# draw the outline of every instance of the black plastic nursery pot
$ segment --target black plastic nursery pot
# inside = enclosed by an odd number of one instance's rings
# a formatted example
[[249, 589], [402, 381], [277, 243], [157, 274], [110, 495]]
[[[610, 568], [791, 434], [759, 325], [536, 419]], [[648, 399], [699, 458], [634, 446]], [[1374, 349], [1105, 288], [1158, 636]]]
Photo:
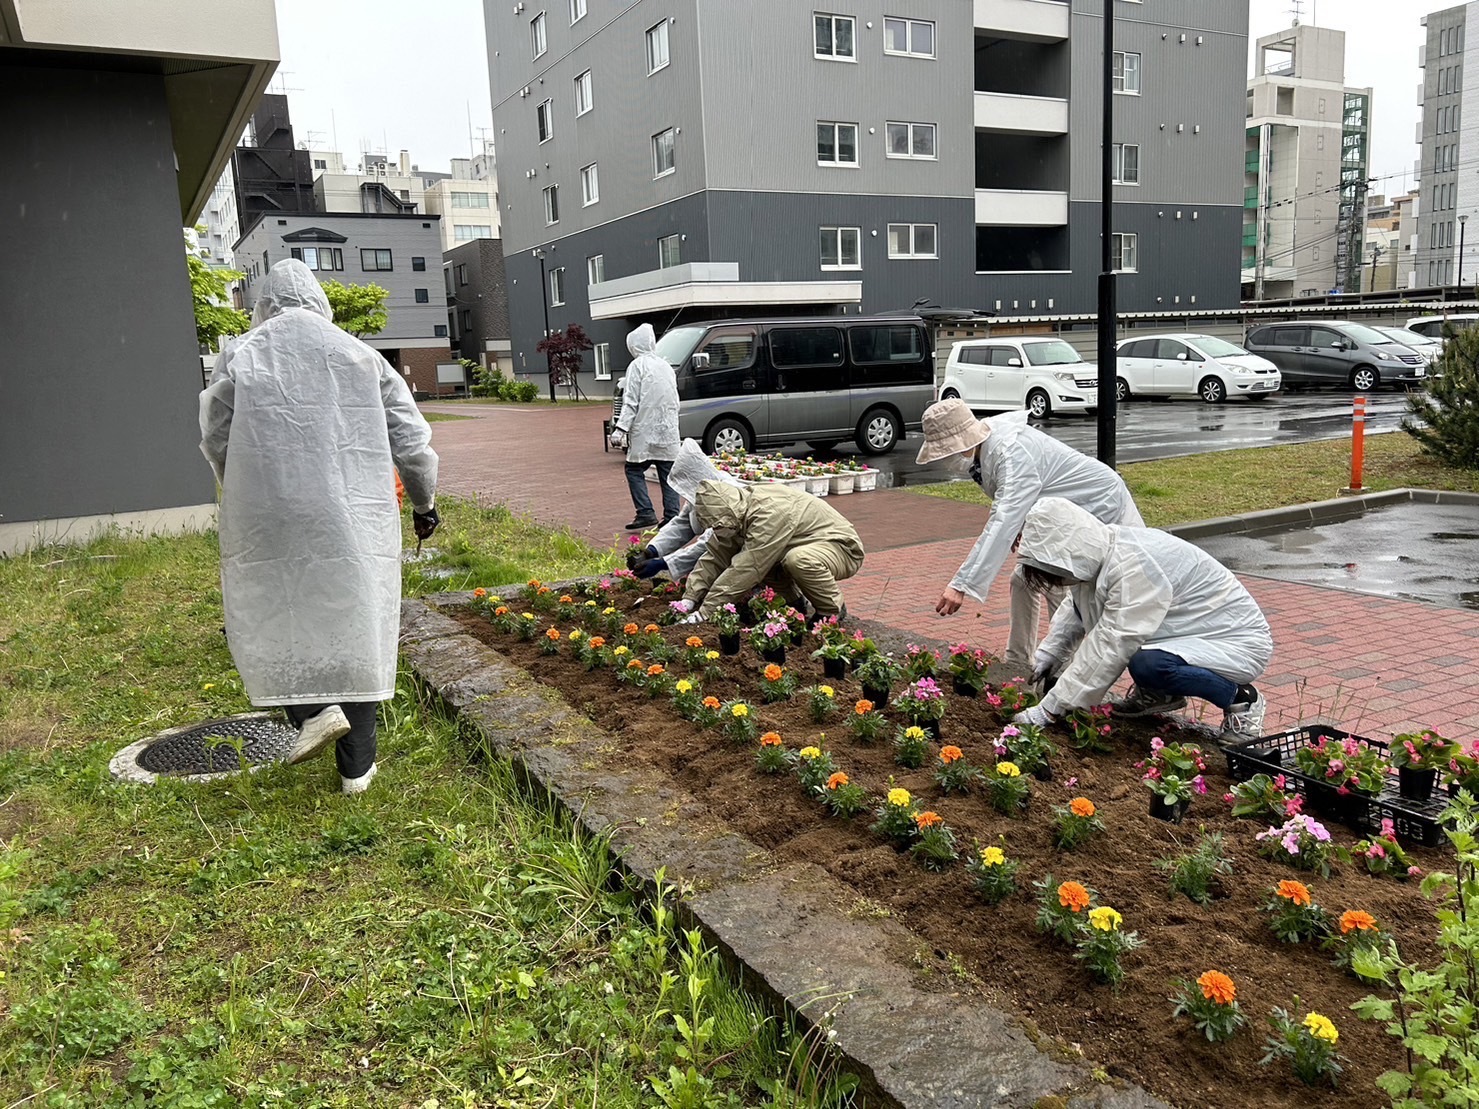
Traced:
[[888, 703], [889, 687], [885, 686], [880, 687], [864, 684], [862, 688], [864, 697], [872, 702], [877, 706], [882, 707]]
[[822, 662], [824, 676], [833, 679], [841, 679], [846, 676], [847, 668], [846, 660], [842, 658], [833, 658], [823, 657]]
[[782, 645], [759, 652], [762, 658], [765, 662], [780, 665], [784, 664], [786, 657], [786, 647]]
[[933, 740], [939, 741], [942, 736], [941, 720], [925, 720], [918, 723]]
[[719, 647], [722, 654], [731, 656], [739, 654], [741, 643], [740, 633], [721, 633], [719, 635]]
[[952, 690], [956, 695], [965, 697], [974, 698], [979, 695], [980, 689], [976, 686], [958, 677], [952, 677]]
[[1152, 817], [1173, 824], [1181, 824], [1191, 802], [1190, 799], [1170, 802], [1158, 794], [1152, 794], [1149, 808], [1149, 812]]
[[1437, 772], [1436, 768], [1422, 769], [1404, 766], [1398, 768], [1399, 794], [1402, 798], [1419, 801], [1426, 801], [1431, 798], [1436, 784]]

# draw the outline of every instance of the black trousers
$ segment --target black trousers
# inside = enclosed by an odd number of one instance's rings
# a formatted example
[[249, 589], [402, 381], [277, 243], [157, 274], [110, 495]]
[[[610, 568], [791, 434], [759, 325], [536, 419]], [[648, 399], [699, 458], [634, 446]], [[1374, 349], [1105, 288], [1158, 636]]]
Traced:
[[[350, 732], [337, 741], [335, 753], [339, 774], [345, 778], [358, 778], [367, 773], [375, 761], [377, 746], [377, 713], [379, 701], [362, 702], [340, 702], [339, 706], [352, 726]], [[290, 723], [296, 727], [329, 706], [323, 704], [283, 705]]]

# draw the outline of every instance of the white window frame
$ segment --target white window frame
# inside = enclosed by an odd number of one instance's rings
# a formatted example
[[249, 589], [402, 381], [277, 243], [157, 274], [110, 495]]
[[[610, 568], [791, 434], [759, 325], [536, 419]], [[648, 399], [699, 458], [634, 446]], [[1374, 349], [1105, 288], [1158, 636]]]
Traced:
[[[862, 267], [861, 247], [862, 243], [861, 228], [851, 226], [821, 226], [819, 230], [819, 268], [823, 271], [860, 271]], [[837, 264], [828, 264], [822, 260], [820, 241], [822, 237], [830, 234], [835, 240]], [[850, 233], [856, 244], [856, 262], [851, 264], [844, 260], [843, 244], [845, 233]]]
[[540, 11], [530, 22], [532, 58], [537, 60], [547, 52], [547, 27], [546, 12]]
[[595, 373], [595, 380], [602, 381], [611, 380], [610, 347], [609, 342], [595, 344], [593, 349]]
[[[1135, 186], [1140, 185], [1140, 145], [1134, 144], [1114, 143], [1113, 148], [1113, 183], [1118, 185]], [[1126, 151], [1134, 151], [1133, 162], [1134, 177], [1127, 176], [1126, 171], [1130, 166], [1130, 160], [1126, 156]]]
[[491, 238], [491, 224], [454, 224], [454, 242], [470, 242], [480, 238]]
[[604, 281], [604, 253], [587, 257], [587, 274], [588, 286], [599, 284]]
[[[658, 265], [659, 269], [671, 268], [682, 264], [681, 259], [681, 246], [682, 236], [678, 232], [665, 236], [659, 237], [657, 243], [659, 250], [659, 260]], [[673, 260], [670, 262], [666, 260], [666, 252], [670, 243], [673, 253]]]
[[[884, 54], [889, 56], [910, 57], [934, 60], [937, 55], [937, 28], [934, 21], [884, 16]], [[905, 24], [906, 49], [901, 51], [889, 48], [890, 37], [889, 33], [891, 24]], [[927, 25], [930, 29], [931, 49], [927, 52], [915, 49], [915, 27]]]
[[575, 114], [577, 118], [593, 110], [594, 105], [593, 94], [593, 71], [588, 69], [574, 77], [575, 101]]
[[[817, 163], [820, 167], [834, 168], [860, 168], [859, 125], [854, 122], [817, 120], [818, 138]], [[832, 130], [832, 143], [835, 156], [833, 160], [829, 161], [822, 158], [820, 146], [820, 131], [829, 126]], [[842, 145], [840, 139], [841, 128], [850, 128], [852, 132], [854, 159], [850, 161], [843, 160], [841, 154]]]
[[[938, 259], [938, 225], [933, 223], [890, 223], [887, 227], [887, 249], [889, 259]], [[934, 249], [927, 252], [917, 250], [916, 238], [919, 228], [930, 227], [934, 241]], [[896, 252], [894, 248], [894, 237], [896, 229], [907, 229], [908, 241], [908, 252]]]
[[[819, 60], [857, 64], [857, 21], [854, 16], [822, 11], [813, 11], [812, 28], [811, 32], [814, 57]], [[851, 54], [840, 54], [836, 52], [837, 26], [840, 21], [846, 21], [852, 25]], [[822, 53], [817, 49], [816, 34], [816, 24], [819, 19], [829, 19], [829, 36], [832, 53]]]
[[571, 26], [573, 26], [587, 15], [587, 0], [570, 0], [570, 17]]
[[582, 168], [580, 172], [581, 177], [583, 208], [596, 204], [599, 200], [598, 164], [593, 162]]
[[551, 307], [561, 306], [565, 305], [565, 282], [564, 278], [565, 270], [564, 266], [549, 270], [549, 290], [550, 296], [549, 303]]
[[552, 140], [554, 133], [553, 108], [553, 99], [547, 99], [536, 106], [536, 130], [539, 145]]
[[[938, 160], [938, 131], [937, 124], [897, 120], [888, 120], [885, 126], [885, 156], [892, 159]], [[904, 127], [908, 129], [908, 153], [896, 154], [892, 152], [889, 130], [894, 127]], [[928, 129], [932, 137], [931, 147], [935, 153], [927, 155], [913, 153], [915, 146], [915, 129]]]
[[1138, 273], [1138, 233], [1112, 232], [1111, 259], [1118, 262], [1112, 267], [1115, 273]]
[[[1114, 51], [1114, 61], [1117, 72], [1113, 79], [1115, 83], [1113, 91], [1117, 95], [1141, 95], [1143, 68], [1143, 56], [1140, 52]], [[1134, 88], [1130, 88], [1130, 80], [1133, 71]], [[1132, 67], [1128, 60], [1132, 56], [1135, 60]]]
[[[669, 127], [651, 136], [651, 146], [653, 159], [654, 179], [662, 178], [676, 172], [676, 128]], [[672, 164], [665, 168], [661, 166], [659, 140], [665, 136], [670, 136], [669, 145], [672, 157]]]
[[558, 183], [542, 189], [544, 208], [546, 227], [559, 223]]
[[[664, 20], [648, 28], [645, 33], [645, 40], [647, 56], [647, 75], [650, 76], [668, 67], [670, 60], [668, 20]], [[661, 50], [659, 59], [655, 47], [660, 44]], [[660, 31], [660, 35], [654, 34]]]

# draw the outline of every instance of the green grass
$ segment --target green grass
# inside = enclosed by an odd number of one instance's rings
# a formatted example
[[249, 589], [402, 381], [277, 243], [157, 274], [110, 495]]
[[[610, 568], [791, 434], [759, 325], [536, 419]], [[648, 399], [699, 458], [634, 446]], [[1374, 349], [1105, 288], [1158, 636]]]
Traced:
[[[1210, 453], [1122, 466], [1120, 470], [1149, 526], [1161, 527], [1326, 499], [1336, 496], [1350, 482], [1350, 444], [1347, 439]], [[1421, 453], [1416, 442], [1402, 432], [1370, 436], [1366, 439], [1363, 487], [1372, 492], [1404, 487], [1479, 492], [1479, 473], [1452, 469]], [[975, 504], [990, 503], [978, 486], [965, 480], [941, 484], [909, 487], [912, 492]]]
[[475, 417], [451, 414], [427, 412], [422, 414], [424, 419], [430, 423], [456, 421], [474, 419]]
[[429, 397], [419, 403], [490, 406], [509, 407], [515, 408], [588, 407], [611, 408], [612, 400], [603, 398], [579, 400], [570, 400], [560, 396], [556, 405], [550, 405], [547, 395], [540, 395], [531, 402], [510, 401], [492, 397], [455, 397], [439, 398]]
[[[842, 1105], [847, 1084], [810, 1066], [816, 1045], [766, 1016], [695, 938], [678, 933], [664, 902], [646, 910], [616, 876], [609, 851], [518, 789], [506, 765], [471, 746], [454, 721], [424, 703], [407, 678], [382, 712], [381, 775], [365, 796], [342, 798], [331, 759], [210, 784], [116, 785], [106, 761], [123, 744], [163, 728], [249, 708], [224, 642], [214, 534], [168, 539], [116, 539], [0, 561], [0, 924], [0, 1104], [55, 1107], [424, 1106], [659, 1105], [658, 1081], [669, 1105]], [[448, 506], [447, 516], [474, 541], [500, 540], [507, 563], [554, 576], [540, 559], [568, 542], [497, 511]]]

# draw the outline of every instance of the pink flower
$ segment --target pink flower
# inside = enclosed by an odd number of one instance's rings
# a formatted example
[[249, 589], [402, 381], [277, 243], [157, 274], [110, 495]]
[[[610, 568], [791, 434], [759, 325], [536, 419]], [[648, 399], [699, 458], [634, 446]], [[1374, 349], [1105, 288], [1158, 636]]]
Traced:
[[1164, 742], [1158, 737], [1153, 737], [1151, 741], [1151, 748], [1153, 752], [1159, 752], [1164, 746]]
[[1273, 784], [1276, 789], [1283, 790], [1285, 789], [1287, 780], [1285, 775], [1279, 773], [1273, 780]]
[[1224, 803], [1233, 804], [1235, 800], [1234, 794], [1230, 792], [1223, 794]]
[[1292, 817], [1300, 814], [1302, 810], [1304, 799], [1301, 795], [1293, 795], [1286, 800], [1285, 807], [1286, 817]]
[[994, 693], [987, 695], [986, 700], [989, 705], [994, 708], [1000, 708], [1003, 703], [1002, 698], [998, 695]]
[[1195, 792], [1199, 795], [1204, 795], [1208, 792], [1208, 788], [1202, 775], [1198, 774], [1193, 780], [1192, 785]]
[[1002, 730], [1001, 734], [1003, 739], [1017, 738], [1021, 734], [1020, 730], [1014, 725], [1007, 725]]
[[1069, 778], [1065, 783], [1065, 789], [1070, 790], [1075, 789], [1078, 783], [1078, 778], [1075, 776]]
[[1008, 748], [1003, 744], [997, 743], [994, 748], [995, 755], [999, 758], [1006, 755], [1008, 752]]
[[1381, 822], [1380, 836], [1390, 839], [1395, 838], [1395, 834], [1394, 821], [1390, 818], [1384, 818]]
[[1413, 865], [1408, 868], [1407, 873], [1410, 878], [1417, 878], [1422, 876], [1423, 872], [1420, 867]]

